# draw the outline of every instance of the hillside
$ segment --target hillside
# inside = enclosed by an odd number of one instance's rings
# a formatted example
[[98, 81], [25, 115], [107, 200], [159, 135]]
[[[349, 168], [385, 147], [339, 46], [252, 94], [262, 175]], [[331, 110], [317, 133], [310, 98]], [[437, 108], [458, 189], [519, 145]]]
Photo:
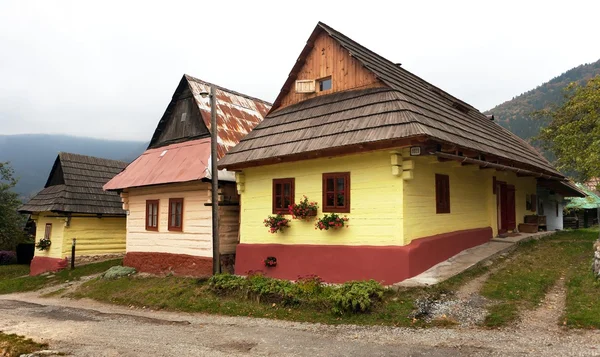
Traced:
[[600, 60], [593, 63], [586, 64], [573, 68], [530, 91], [524, 93], [487, 111], [484, 113], [494, 115], [499, 124], [503, 126], [522, 138], [528, 140], [537, 135], [541, 127], [547, 124], [542, 120], [532, 119], [531, 113], [556, 105], [562, 104], [564, 94], [563, 90], [570, 82], [583, 82], [597, 75], [600, 75]]
[[125, 161], [129, 162], [133, 160], [145, 150], [148, 143], [132, 141], [117, 141], [59, 135], [27, 134], [23, 135], [0, 135], [0, 162], [10, 161], [12, 166], [20, 180], [15, 190], [24, 197], [28, 197], [43, 188], [58, 152], [62, 151]]

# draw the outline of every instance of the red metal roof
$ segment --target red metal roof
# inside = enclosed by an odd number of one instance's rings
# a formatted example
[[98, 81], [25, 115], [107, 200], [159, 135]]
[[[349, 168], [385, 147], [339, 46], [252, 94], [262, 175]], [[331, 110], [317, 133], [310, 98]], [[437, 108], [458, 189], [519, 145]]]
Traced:
[[147, 150], [121, 172], [103, 186], [104, 190], [117, 190], [126, 188], [198, 180], [210, 177], [209, 173], [210, 147], [210, 137], [201, 139], [168, 145], [163, 147]]

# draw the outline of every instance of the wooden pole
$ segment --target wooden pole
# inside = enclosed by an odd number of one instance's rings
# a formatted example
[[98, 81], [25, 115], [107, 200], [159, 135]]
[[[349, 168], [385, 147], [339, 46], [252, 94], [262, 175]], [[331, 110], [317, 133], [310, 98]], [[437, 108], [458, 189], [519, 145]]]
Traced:
[[75, 260], [76, 242], [76, 238], [73, 238], [72, 242], [71, 259], [71, 269], [74, 269], [75, 267]]
[[216, 118], [216, 93], [214, 85], [211, 85], [210, 92], [211, 118], [211, 182], [212, 200], [212, 234], [213, 256], [213, 274], [218, 274], [221, 272], [220, 259], [219, 231], [218, 226], [219, 222], [218, 211], [218, 180], [217, 157], [217, 143], [218, 137], [217, 132], [218, 128]]

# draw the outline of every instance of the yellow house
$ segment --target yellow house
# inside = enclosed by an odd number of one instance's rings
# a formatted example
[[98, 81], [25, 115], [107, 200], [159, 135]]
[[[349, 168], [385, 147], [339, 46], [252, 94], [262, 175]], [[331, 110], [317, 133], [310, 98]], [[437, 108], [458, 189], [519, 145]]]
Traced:
[[[147, 150], [123, 171], [104, 186], [105, 190], [119, 192], [127, 215], [127, 241], [124, 265], [135, 267], [139, 271], [157, 274], [168, 273], [187, 276], [212, 275], [212, 219], [210, 174], [210, 110], [208, 98], [203, 98], [201, 93], [210, 91], [211, 84], [190, 76], [184, 75], [154, 133]], [[221, 157], [245, 135], [261, 121], [270, 108], [271, 104], [215, 85], [216, 93], [218, 136], [218, 156]], [[220, 251], [225, 269], [231, 269], [238, 241], [239, 219], [239, 197], [235, 188], [235, 178], [233, 173], [219, 172]]]
[[92, 255], [119, 254], [125, 252], [125, 212], [122, 208], [118, 194], [102, 191], [102, 185], [128, 165], [124, 162], [68, 153], [59, 153], [43, 190], [36, 195], [18, 210], [23, 213], [29, 213], [36, 224], [36, 245], [43, 239], [50, 241], [50, 246], [45, 250], [36, 249], [35, 254], [30, 266], [30, 275], [36, 275], [48, 271], [56, 271], [66, 267], [71, 256], [73, 240], [76, 240], [76, 258]]
[[[401, 65], [385, 59], [324, 24], [318, 23], [265, 120], [219, 161], [219, 168], [237, 172], [237, 187], [241, 197], [241, 227], [236, 259], [236, 274], [260, 270], [269, 276], [290, 279], [314, 273], [330, 283], [358, 279], [375, 279], [390, 284], [413, 276], [465, 249], [487, 242], [494, 236], [515, 233], [527, 212], [526, 197], [536, 193], [536, 178], [561, 181], [565, 178], [532, 147], [474, 108], [404, 69]], [[316, 221], [295, 219], [289, 213], [289, 204], [302, 201], [304, 196], [318, 204]], [[270, 233], [269, 216], [288, 225], [282, 232]]]

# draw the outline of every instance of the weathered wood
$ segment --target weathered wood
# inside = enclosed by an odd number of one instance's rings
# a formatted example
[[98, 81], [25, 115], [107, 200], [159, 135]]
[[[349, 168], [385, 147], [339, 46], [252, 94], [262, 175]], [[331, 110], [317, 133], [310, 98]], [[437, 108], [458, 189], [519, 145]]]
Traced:
[[296, 74], [296, 80], [317, 80], [328, 77], [332, 78], [332, 89], [320, 92], [316, 82], [316, 91], [312, 93], [296, 93], [294, 86], [281, 99], [278, 109], [294, 104], [307, 99], [340, 91], [363, 88], [379, 87], [383, 85], [372, 72], [363, 67], [357, 60], [349, 55], [348, 51], [342, 48], [339, 43], [325, 33], [321, 33], [315, 40], [313, 49], [309, 52], [304, 61], [304, 65], [300, 71]]

